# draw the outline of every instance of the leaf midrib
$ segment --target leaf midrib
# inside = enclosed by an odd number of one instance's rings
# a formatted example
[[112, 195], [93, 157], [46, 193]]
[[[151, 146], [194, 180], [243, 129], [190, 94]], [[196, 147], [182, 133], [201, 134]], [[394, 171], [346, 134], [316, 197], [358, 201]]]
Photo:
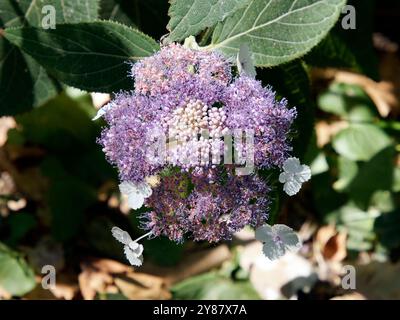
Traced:
[[[209, 45], [207, 48], [209, 47], [215, 49], [221, 47], [225, 47], [224, 44], [232, 41], [235, 39], [252, 32], [261, 28], [263, 28], [280, 20], [296, 12], [298, 12], [309, 8], [322, 3], [325, 3], [330, 6], [331, 5], [324, 0], [321, 0], [314, 3], [288, 12], [272, 20], [260, 25], [255, 27], [253, 26], [252, 28], [237, 34], [231, 37], [227, 38], [221, 42], [214, 44]], [[244, 13], [241, 19], [242, 19], [245, 14]]]

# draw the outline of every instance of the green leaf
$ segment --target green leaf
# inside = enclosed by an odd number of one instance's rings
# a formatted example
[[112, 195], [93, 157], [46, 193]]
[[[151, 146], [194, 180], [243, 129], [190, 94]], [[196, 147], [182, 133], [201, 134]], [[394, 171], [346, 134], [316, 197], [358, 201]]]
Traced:
[[5, 115], [12, 115], [30, 110], [32, 106], [39, 106], [57, 94], [59, 88], [55, 80], [51, 79], [43, 68], [38, 65], [30, 56], [22, 52], [8, 41], [0, 36], [0, 116]]
[[388, 190], [379, 190], [374, 192], [372, 196], [371, 195], [370, 206], [373, 208], [377, 210], [382, 213], [387, 213], [392, 211], [395, 210], [396, 206], [395, 202], [395, 198], [392, 192]]
[[227, 277], [221, 275], [216, 272], [211, 272], [190, 278], [176, 285], [171, 289], [174, 299], [208, 300], [227, 300], [231, 299], [240, 300], [256, 300], [261, 299], [249, 281], [234, 281]]
[[10, 215], [7, 220], [10, 230], [10, 235], [7, 240], [7, 244], [12, 246], [16, 245], [19, 240], [21, 239], [31, 230], [38, 224], [33, 214], [25, 212], [19, 212]]
[[313, 175], [317, 175], [325, 172], [329, 170], [329, 167], [326, 156], [325, 155], [323, 152], [320, 152], [310, 164], [311, 174]]
[[55, 180], [51, 181], [51, 185], [48, 194], [48, 201], [52, 215], [52, 233], [55, 239], [61, 241], [67, 241], [77, 234], [83, 221], [85, 210], [96, 201], [95, 191], [82, 181], [72, 177], [66, 177], [61, 181]]
[[44, 105], [27, 113], [17, 116], [16, 120], [23, 135], [29, 143], [37, 144], [53, 152], [69, 152], [74, 149], [78, 150], [79, 147], [84, 145], [87, 153], [87, 146], [94, 143], [96, 136], [94, 129], [94, 124], [77, 101], [72, 99], [65, 94], [61, 94]]
[[0, 115], [12, 115], [26, 111], [33, 107], [39, 106], [57, 94], [60, 88], [57, 82], [48, 75], [44, 68], [37, 64], [37, 62], [28, 55], [22, 52], [3, 37], [1, 28], [12, 27], [25, 26], [29, 25], [37, 27], [41, 27], [41, 23], [44, 16], [41, 9], [46, 5], [51, 5], [55, 8], [56, 16], [56, 23], [91, 21], [97, 18], [98, 4], [98, 0], [1, 0], [0, 6]]
[[225, 0], [227, 1], [211, 0], [207, 1], [201, 0], [172, 0], [170, 8], [168, 13], [171, 18], [168, 24], [167, 28], [170, 32], [169, 39], [172, 41], [179, 41], [185, 39], [186, 37], [196, 35], [205, 28], [214, 26], [216, 23], [221, 21], [249, 3], [249, 0]]
[[348, 106], [346, 98], [343, 95], [331, 92], [327, 91], [329, 92], [324, 92], [318, 96], [317, 103], [319, 108], [325, 112], [331, 113], [334, 114], [341, 116], [345, 116], [347, 113]]
[[14, 27], [24, 25], [28, 25], [37, 27], [41, 27], [42, 19], [48, 12], [42, 13], [42, 8], [47, 5], [53, 6], [55, 10], [56, 16], [55, 20], [57, 24], [64, 23], [88, 22], [97, 19], [98, 15], [98, 0], [2, 0], [0, 6], [0, 19], [3, 23], [3, 27]]
[[97, 293], [95, 300], [128, 300], [130, 299], [120, 293]]
[[394, 168], [393, 170], [394, 156], [394, 148], [390, 146], [375, 154], [368, 162], [361, 165], [357, 175], [349, 186], [350, 195], [354, 202], [362, 208], [364, 209], [368, 208], [371, 197], [376, 190], [391, 190], [393, 182]]
[[325, 112], [331, 113], [339, 116], [351, 122], [372, 122], [377, 116], [376, 107], [360, 86], [334, 82], [329, 87], [329, 89], [318, 97], [318, 107]]
[[391, 249], [400, 248], [400, 211], [397, 210], [392, 212], [381, 215], [376, 221], [375, 226], [375, 230], [378, 236], [380, 243], [387, 248]]
[[348, 233], [347, 247], [351, 250], [358, 251], [365, 251], [371, 249], [376, 236], [373, 230], [375, 221], [379, 214], [376, 210], [370, 210], [366, 211], [359, 209], [353, 202], [349, 202], [334, 213], [340, 228], [345, 228]]
[[86, 94], [79, 97], [72, 98], [63, 93], [42, 106], [22, 115], [16, 116], [17, 127], [8, 132], [8, 143], [19, 144], [37, 145], [41, 148], [44, 148], [49, 154], [57, 156], [67, 170], [69, 175], [73, 175], [86, 182], [96, 187], [102, 184], [107, 180], [116, 180], [117, 174], [115, 168], [109, 165], [104, 156], [101, 146], [96, 143], [96, 138], [99, 136], [102, 124], [101, 122], [90, 121], [96, 111], [91, 102], [90, 96]]
[[270, 0], [254, 0], [246, 8], [242, 8], [222, 22], [218, 24], [213, 34], [211, 48], [220, 50], [229, 56], [236, 56], [241, 43], [248, 43], [253, 53], [256, 65], [265, 67], [278, 65], [295, 59], [303, 55], [320, 42], [333, 26], [338, 18], [345, 0], [312, 0], [292, 1]]
[[13, 296], [21, 296], [32, 290], [36, 284], [33, 270], [29, 267], [24, 259], [18, 253], [11, 250], [4, 245], [0, 241], [0, 286]]
[[52, 234], [55, 239], [61, 241], [65, 241], [69, 240], [77, 234], [81, 227], [84, 220], [84, 215], [87, 208], [91, 205], [96, 202], [96, 191], [84, 181], [74, 176], [69, 175], [58, 159], [54, 157], [47, 157], [43, 163], [41, 168], [44, 175], [49, 178], [49, 187], [46, 196], [51, 214], [52, 222]]
[[133, 89], [133, 81], [128, 75], [130, 68], [128, 61], [135, 61], [152, 54], [158, 49], [158, 44], [149, 37], [134, 29], [111, 21], [95, 21], [97, 22], [59, 25], [53, 30], [46, 30], [35, 28], [25, 28], [7, 29], [5, 35], [10, 41], [32, 56], [51, 73], [61, 80], [68, 84], [88, 91], [105, 92], [110, 92], [122, 89]]
[[400, 192], [400, 169], [399, 167], [395, 167], [394, 170], [394, 179], [392, 188], [393, 192]]
[[333, 188], [338, 191], [342, 191], [346, 189], [355, 177], [357, 175], [358, 169], [357, 163], [353, 161], [348, 159], [345, 157], [339, 156], [338, 161], [338, 180], [333, 184]]
[[337, 153], [353, 161], [367, 161], [379, 151], [391, 144], [391, 139], [380, 129], [374, 125], [370, 124], [354, 124], [349, 127], [340, 131], [333, 139], [333, 147]]

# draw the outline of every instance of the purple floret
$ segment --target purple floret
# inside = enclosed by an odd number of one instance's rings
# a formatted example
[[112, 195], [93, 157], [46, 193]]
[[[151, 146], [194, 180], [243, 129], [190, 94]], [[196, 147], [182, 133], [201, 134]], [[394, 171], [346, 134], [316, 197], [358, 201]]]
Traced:
[[275, 94], [270, 87], [265, 88], [261, 86], [261, 82], [245, 76], [242, 76], [238, 78], [227, 88], [224, 101], [226, 106], [226, 112], [228, 116], [227, 125], [232, 131], [236, 129], [254, 130], [255, 136], [254, 141], [255, 165], [264, 168], [268, 168], [274, 166], [281, 166], [284, 161], [288, 157], [291, 150], [289, 134], [291, 125], [296, 117], [297, 113], [295, 108], [287, 109], [287, 102], [284, 98], [278, 102], [275, 98]]
[[[195, 184], [189, 174], [180, 174], [165, 178], [164, 182], [154, 189], [152, 196], [147, 200], [146, 205], [154, 210], [143, 214], [144, 221], [142, 227], [157, 236], [163, 235], [174, 241], [182, 242], [185, 235], [197, 241], [205, 240], [209, 242], [218, 242], [222, 240], [230, 240], [233, 234], [247, 225], [258, 227], [268, 219], [268, 186], [256, 176], [237, 176], [229, 172], [225, 181], [219, 180], [212, 184], [206, 183]], [[188, 186], [194, 184], [194, 188], [188, 196], [187, 191]]]

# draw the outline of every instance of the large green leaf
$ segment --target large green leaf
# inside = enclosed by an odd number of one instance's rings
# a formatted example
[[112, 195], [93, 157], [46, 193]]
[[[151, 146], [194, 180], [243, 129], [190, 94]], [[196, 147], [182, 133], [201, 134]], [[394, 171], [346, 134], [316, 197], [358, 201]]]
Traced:
[[[57, 94], [59, 90], [59, 86], [55, 80], [48, 76], [47, 72], [34, 59], [22, 52], [16, 47], [7, 41], [1, 32], [0, 37], [0, 115], [12, 115], [29, 110], [33, 106], [39, 106]], [[98, 0], [2, 0], [0, 3], [0, 28], [14, 27], [31, 25], [40, 28], [43, 17], [42, 8], [46, 5], [51, 5], [55, 8], [56, 18], [56, 23], [91, 21], [97, 18], [98, 4]]]
[[134, 29], [111, 21], [98, 21], [90, 23], [83, 23], [63, 25], [59, 25], [53, 30], [46, 30], [30, 27], [5, 30], [7, 39], [35, 58], [41, 64], [59, 79], [70, 85], [89, 91], [108, 92], [124, 89], [129, 89], [133, 87], [133, 81], [128, 75], [130, 68], [128, 61], [135, 61], [151, 54], [158, 49], [158, 44], [149, 37]]
[[333, 139], [333, 147], [337, 153], [351, 160], [358, 161], [367, 161], [378, 152], [389, 145], [391, 143], [391, 139], [380, 129], [376, 126], [371, 124], [352, 124], [351, 126], [340, 131]]
[[232, 299], [241, 300], [252, 299], [256, 300], [261, 298], [259, 296], [249, 281], [245, 280], [235, 281], [216, 272], [211, 272], [190, 278], [176, 285], [172, 289], [173, 296], [175, 299], [218, 300], [227, 300]]
[[339, 229], [344, 227], [348, 233], [347, 245], [348, 249], [356, 251], [365, 251], [371, 249], [376, 236], [373, 230], [375, 221], [379, 214], [376, 210], [370, 210], [366, 211], [359, 209], [354, 203], [350, 202], [336, 211], [335, 216], [339, 225]]
[[27, 54], [21, 52], [20, 50], [5, 39], [0, 38], [0, 115], [12, 115], [29, 110], [33, 106], [39, 106], [58, 93], [58, 85], [54, 79], [50, 78], [44, 68], [43, 68]]
[[4, 245], [0, 241], [0, 286], [13, 296], [21, 296], [30, 291], [34, 288], [36, 284], [34, 275], [33, 270], [29, 267], [25, 261], [18, 253], [11, 250]]
[[224, 19], [249, 3], [249, 0], [228, 0], [224, 1], [216, 0], [211, 0], [207, 1], [201, 0], [172, 0], [170, 8], [168, 13], [171, 18], [167, 27], [170, 32], [169, 39], [173, 41], [177, 41], [182, 40], [191, 35], [195, 35], [207, 27], [211, 27]]
[[213, 34], [211, 47], [220, 50], [229, 56], [237, 54], [240, 45], [244, 42], [249, 44], [254, 55], [255, 64], [259, 66], [272, 66], [287, 62], [303, 55], [320, 42], [323, 38], [334, 25], [346, 0], [299, 0], [293, 1], [271, 0], [254, 0], [246, 7], [239, 10], [222, 22], [218, 24]]
[[43, 6], [50, 5], [54, 7], [56, 15], [56, 24], [65, 23], [85, 22], [96, 20], [98, 13], [98, 0], [2, 0], [0, 4], [0, 17], [3, 23], [4, 27], [11, 27], [20, 26], [24, 24], [39, 27], [41, 26], [42, 20], [46, 13], [42, 13]]

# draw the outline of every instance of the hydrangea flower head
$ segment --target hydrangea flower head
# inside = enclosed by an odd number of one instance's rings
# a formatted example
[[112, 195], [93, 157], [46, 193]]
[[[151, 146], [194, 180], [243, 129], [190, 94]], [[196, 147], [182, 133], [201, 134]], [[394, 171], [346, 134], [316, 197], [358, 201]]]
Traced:
[[[281, 168], [290, 155], [291, 126], [296, 116], [295, 108], [289, 109], [286, 99], [278, 100], [270, 87], [265, 87], [253, 77], [248, 60], [244, 61], [242, 51], [241, 67], [251, 71], [235, 73], [231, 62], [219, 53], [172, 43], [162, 47], [160, 51], [134, 64], [131, 74], [134, 79], [133, 91], [119, 93], [98, 115], [106, 120], [108, 125], [103, 131], [99, 140], [109, 161], [118, 168], [122, 188], [131, 200], [131, 207], [137, 210], [143, 203], [148, 209], [142, 216], [142, 227], [155, 236], [165, 235], [172, 240], [180, 242], [187, 238], [212, 242], [231, 239], [233, 234], [247, 225], [259, 228], [268, 218], [269, 193], [270, 187], [258, 174], [259, 169]], [[150, 177], [158, 177], [157, 183], [151, 186], [146, 181]], [[248, 166], [253, 167], [248, 170], [238, 170]]]

